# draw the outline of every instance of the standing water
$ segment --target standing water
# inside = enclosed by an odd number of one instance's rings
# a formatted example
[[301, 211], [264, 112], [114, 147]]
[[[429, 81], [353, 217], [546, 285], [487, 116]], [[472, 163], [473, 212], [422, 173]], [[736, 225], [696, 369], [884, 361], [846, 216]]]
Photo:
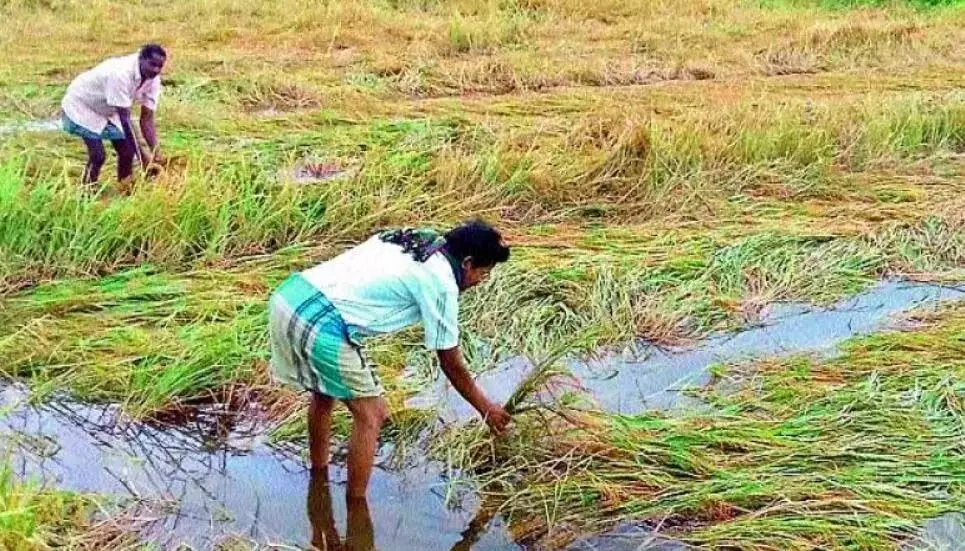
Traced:
[[[19, 444], [15, 453], [17, 474], [38, 479], [55, 488], [124, 496], [161, 503], [147, 514], [157, 518], [142, 535], [170, 550], [186, 544], [196, 549], [208, 549], [229, 538], [238, 537], [265, 545], [309, 547], [312, 534], [332, 533], [334, 518], [345, 519], [348, 515], [344, 490], [346, 472], [343, 465], [333, 465], [328, 475], [334, 484], [323, 484], [324, 477], [312, 477], [301, 459], [269, 446], [255, 426], [238, 426], [227, 432], [210, 422], [201, 427], [160, 427], [122, 421], [116, 408], [63, 402], [37, 407], [26, 405], [27, 390], [11, 384], [0, 393], [4, 409], [10, 409], [2, 421], [1, 439]], [[399, 470], [380, 465], [375, 471], [369, 487], [367, 507], [356, 507], [353, 514], [371, 519], [369, 524], [356, 522], [355, 538], [373, 540], [376, 550], [435, 550], [468, 549], [467, 543], [478, 540], [473, 549], [498, 551], [516, 549], [497, 519], [482, 531], [466, 533], [478, 501], [471, 494], [446, 499], [446, 482], [437, 464], [422, 462]], [[385, 464], [389, 463], [387, 450], [379, 459]]]
[[0, 136], [11, 135], [20, 133], [41, 132], [53, 132], [58, 131], [61, 127], [61, 121], [58, 119], [51, 119], [47, 120], [41, 120], [21, 122], [4, 123], [0, 123]]
[[[944, 302], [965, 299], [965, 288], [905, 282], [887, 282], [828, 308], [820, 308], [802, 304], [778, 304], [766, 312], [761, 325], [737, 332], [713, 336], [692, 347], [677, 349], [649, 346], [626, 354], [609, 356], [591, 362], [569, 361], [567, 367], [591, 400], [602, 410], [613, 413], [631, 414], [650, 409], [666, 409], [700, 405], [680, 391], [690, 387], [706, 385], [711, 381], [710, 368], [716, 364], [806, 353], [831, 353], [844, 340], [884, 328], [894, 315], [915, 308], [933, 308]], [[478, 377], [477, 381], [493, 399], [506, 400], [529, 374], [532, 366], [524, 360], [513, 359]], [[413, 398], [409, 403], [416, 406], [437, 408], [445, 420], [469, 419], [473, 413], [441, 379], [433, 388]]]
[[[437, 463], [418, 459], [403, 467], [391, 467], [388, 452], [383, 453], [370, 485], [368, 502], [347, 508], [344, 492], [345, 468], [339, 464], [331, 466], [332, 486], [322, 483], [323, 477], [311, 477], [300, 459], [270, 446], [257, 424], [226, 425], [215, 418], [196, 427], [162, 427], [124, 421], [115, 406], [94, 406], [63, 401], [38, 407], [26, 405], [27, 390], [10, 384], [0, 392], [0, 402], [7, 415], [0, 417], [0, 437], [14, 445], [17, 473], [39, 479], [52, 487], [138, 498], [164, 504], [143, 536], [169, 549], [183, 545], [209, 549], [226, 538], [241, 537], [271, 548], [305, 547], [335, 533], [337, 525], [353, 539], [353, 549], [502, 551], [518, 549], [498, 517], [490, 522], [473, 521], [479, 501], [473, 494], [449, 495], [446, 475]], [[845, 338], [883, 328], [895, 313], [965, 298], [962, 289], [912, 283], [886, 283], [828, 309], [791, 305], [774, 309], [761, 326], [732, 334], [715, 336], [689, 349], [671, 350], [650, 347], [637, 354], [586, 363], [571, 361], [570, 368], [593, 400], [606, 410], [624, 413], [688, 405], [679, 389], [710, 382], [709, 369], [714, 363], [809, 352], [829, 352]], [[572, 550], [682, 550], [680, 543], [660, 539], [629, 524], [611, 533], [575, 542]], [[495, 398], [506, 399], [531, 368], [524, 361], [511, 361], [479, 377], [479, 382]], [[443, 420], [469, 419], [473, 414], [443, 382], [412, 400], [412, 404], [437, 408]]]

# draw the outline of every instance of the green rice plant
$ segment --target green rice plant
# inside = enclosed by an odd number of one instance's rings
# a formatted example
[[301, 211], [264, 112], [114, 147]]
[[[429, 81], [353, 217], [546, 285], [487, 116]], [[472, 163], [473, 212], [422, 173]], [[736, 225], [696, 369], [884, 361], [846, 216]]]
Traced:
[[526, 537], [547, 541], [572, 529], [595, 532], [622, 520], [662, 525], [665, 535], [699, 546], [723, 546], [751, 550], [858, 546], [871, 549], [895, 549], [927, 519], [965, 507], [962, 476], [965, 459], [962, 411], [955, 398], [965, 372], [962, 335], [965, 309], [955, 306], [922, 319], [923, 327], [911, 332], [894, 332], [853, 339], [835, 359], [794, 358], [729, 368], [740, 384], [727, 393], [707, 389], [701, 394], [714, 406], [713, 410], [672, 415], [652, 411], [630, 416], [591, 414], [551, 422], [537, 421], [533, 430], [493, 446], [471, 441], [481, 435], [451, 435], [441, 446], [461, 453], [449, 456], [458, 466], [473, 469], [482, 492], [505, 502], [501, 509], [529, 530]]
[[96, 503], [93, 496], [86, 496], [71, 492], [48, 489], [37, 483], [20, 480], [7, 462], [0, 466], [0, 547], [12, 551], [40, 551], [54, 548], [81, 551], [103, 548], [126, 550], [145, 549], [135, 535], [136, 522], [121, 513], [112, 518], [93, 519]]
[[88, 400], [121, 402], [132, 416], [141, 416], [177, 406], [182, 400], [203, 398], [241, 381], [256, 382], [267, 346], [265, 311], [268, 290], [262, 280], [251, 283], [250, 276], [226, 274], [221, 277], [175, 278], [140, 270], [108, 278], [78, 283], [49, 284], [36, 289], [28, 296], [7, 301], [2, 322], [6, 332], [0, 343], [7, 376], [31, 377], [37, 391], [63, 389]]

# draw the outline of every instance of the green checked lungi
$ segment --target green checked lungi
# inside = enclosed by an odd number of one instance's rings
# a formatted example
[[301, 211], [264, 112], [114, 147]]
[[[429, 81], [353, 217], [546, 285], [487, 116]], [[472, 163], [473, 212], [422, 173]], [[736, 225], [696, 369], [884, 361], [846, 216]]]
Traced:
[[348, 326], [336, 308], [324, 295], [298, 273], [288, 278], [272, 295], [269, 304], [269, 320], [271, 347], [271, 373], [276, 380], [300, 389], [310, 390], [339, 399], [349, 399], [382, 395], [383, 388], [372, 366], [367, 360], [358, 339], [352, 337]]

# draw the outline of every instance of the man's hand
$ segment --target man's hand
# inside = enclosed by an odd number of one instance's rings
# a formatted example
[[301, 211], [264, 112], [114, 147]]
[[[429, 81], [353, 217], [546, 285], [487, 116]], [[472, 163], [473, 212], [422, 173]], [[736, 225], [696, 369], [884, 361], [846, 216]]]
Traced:
[[490, 402], [485, 410], [480, 412], [493, 434], [501, 436], [506, 434], [508, 426], [512, 419], [509, 413], [500, 405]]
[[456, 347], [451, 349], [438, 351], [438, 355], [443, 372], [463, 398], [473, 406], [481, 415], [494, 434], [499, 435], [505, 434], [507, 427], [511, 420], [510, 416], [503, 407], [488, 400], [481, 390], [475, 383], [465, 365], [460, 349]]
[[165, 160], [159, 151], [154, 151], [149, 161], [145, 164], [146, 170], [146, 175], [149, 179], [153, 179], [165, 171]]

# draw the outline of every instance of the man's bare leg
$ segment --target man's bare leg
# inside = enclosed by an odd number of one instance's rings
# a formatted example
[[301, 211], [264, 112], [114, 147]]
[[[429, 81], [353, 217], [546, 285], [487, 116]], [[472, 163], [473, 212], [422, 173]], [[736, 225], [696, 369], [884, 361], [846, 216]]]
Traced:
[[331, 417], [336, 399], [313, 391], [308, 414], [308, 432], [310, 464], [312, 470], [326, 469], [329, 463], [331, 432]]
[[130, 140], [125, 139], [111, 141], [117, 155], [118, 163], [117, 176], [121, 193], [130, 194], [133, 177], [133, 164], [136, 151], [136, 146]]
[[348, 457], [348, 481], [347, 498], [364, 498], [374, 462], [380, 429], [388, 417], [388, 407], [383, 397], [367, 397], [345, 401], [352, 415], [352, 429], [349, 442]]
[[98, 182], [101, 169], [106, 160], [106, 152], [100, 139], [94, 139], [82, 138], [87, 150], [88, 158], [83, 175], [83, 183], [88, 185]]
[[347, 501], [347, 523], [345, 546], [345, 551], [375, 551], [374, 536], [374, 529], [366, 498], [350, 497]]

